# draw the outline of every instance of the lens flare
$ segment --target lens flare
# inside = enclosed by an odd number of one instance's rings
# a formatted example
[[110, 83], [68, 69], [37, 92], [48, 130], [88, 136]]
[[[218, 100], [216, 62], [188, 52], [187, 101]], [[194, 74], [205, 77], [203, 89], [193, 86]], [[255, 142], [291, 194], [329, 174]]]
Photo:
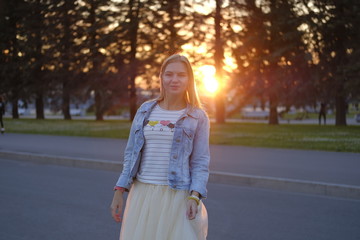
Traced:
[[199, 69], [202, 79], [203, 84], [205, 89], [208, 93], [213, 94], [218, 90], [219, 86], [219, 84], [215, 77], [216, 70], [214, 66], [210, 65], [205, 65], [200, 67], [199, 68]]

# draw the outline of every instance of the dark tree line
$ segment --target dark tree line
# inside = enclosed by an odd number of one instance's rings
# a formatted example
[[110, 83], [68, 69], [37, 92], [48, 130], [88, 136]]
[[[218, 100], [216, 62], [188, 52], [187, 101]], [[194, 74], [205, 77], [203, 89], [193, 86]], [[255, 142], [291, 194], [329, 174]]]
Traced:
[[[117, 107], [116, 102], [123, 101], [129, 105], [131, 119], [135, 114], [138, 102], [137, 89], [138, 80], [150, 89], [158, 86], [158, 70], [161, 63], [168, 55], [181, 51], [184, 44], [191, 44], [195, 47], [206, 43], [208, 54], [197, 54], [195, 50], [187, 52], [196, 65], [211, 64], [216, 67], [218, 80], [226, 76], [232, 80], [216, 96], [216, 120], [224, 123], [226, 115], [240, 110], [246, 103], [255, 98], [261, 101], [263, 105], [268, 101], [270, 109], [269, 124], [278, 124], [278, 106], [284, 106], [288, 111], [291, 106], [300, 107], [321, 102], [333, 103], [336, 109], [336, 125], [346, 125], [346, 105], [348, 101], [360, 98], [360, 56], [359, 43], [360, 3], [356, 0], [246, 0], [238, 1], [206, 0], [202, 1], [182, 0], [126, 0], [122, 1], [100, 0], [1, 0], [0, 9], [0, 91], [12, 105], [13, 118], [18, 118], [18, 101], [35, 102], [37, 119], [44, 119], [44, 101], [50, 97], [61, 110], [65, 119], [71, 119], [70, 104], [74, 99], [85, 100], [93, 95], [96, 119], [101, 121], [107, 112]], [[238, 67], [232, 72], [224, 71], [224, 54], [231, 54]], [[231, 101], [236, 107], [230, 111], [226, 112], [226, 93], [229, 89], [238, 92]], [[208, 14], [194, 9], [195, 4], [206, 10]]]
[[[231, 1], [226, 10], [231, 16], [228, 21], [229, 29], [226, 33], [232, 44], [228, 44], [238, 65], [237, 78], [240, 92], [244, 101], [238, 101], [239, 108], [250, 98], [255, 96], [263, 101], [268, 101], [270, 106], [269, 124], [278, 124], [278, 117], [277, 106], [285, 106], [287, 110], [292, 106], [298, 107], [309, 105], [314, 105], [318, 102], [324, 102], [335, 105], [336, 113], [336, 125], [346, 125], [346, 105], [350, 99], [359, 99], [360, 90], [359, 85], [359, 42], [359, 28], [356, 27], [360, 19], [360, 2], [353, 0], [340, 1], [336, 0], [307, 0], [267, 0], [261, 1], [247, 0], [245, 1]], [[242, 31], [237, 32], [230, 26], [242, 25]]]

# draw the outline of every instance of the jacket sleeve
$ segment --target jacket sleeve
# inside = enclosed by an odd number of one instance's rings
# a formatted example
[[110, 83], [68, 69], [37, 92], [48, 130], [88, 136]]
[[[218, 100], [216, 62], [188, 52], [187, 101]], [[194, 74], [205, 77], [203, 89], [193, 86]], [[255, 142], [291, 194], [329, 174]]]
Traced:
[[193, 149], [190, 159], [190, 169], [191, 179], [190, 192], [195, 191], [199, 192], [202, 198], [207, 198], [207, 193], [206, 186], [208, 181], [209, 175], [210, 152], [209, 147], [209, 140], [210, 124], [209, 119], [206, 114], [203, 110], [201, 116], [199, 120], [197, 128], [194, 136]]
[[131, 159], [134, 145], [135, 141], [135, 127], [137, 124], [139, 116], [139, 109], [136, 114], [132, 123], [127, 143], [124, 153], [123, 169], [121, 174], [120, 175], [116, 184], [116, 186], [125, 188], [128, 191], [130, 187], [129, 182], [131, 167]]

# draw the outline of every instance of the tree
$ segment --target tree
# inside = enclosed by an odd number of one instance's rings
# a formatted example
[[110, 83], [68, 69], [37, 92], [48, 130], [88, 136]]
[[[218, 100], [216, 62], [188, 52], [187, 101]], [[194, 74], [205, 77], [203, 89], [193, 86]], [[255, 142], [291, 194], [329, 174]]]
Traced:
[[127, 42], [130, 50], [129, 55], [129, 62], [126, 66], [127, 71], [130, 100], [130, 117], [132, 120], [135, 115], [137, 107], [136, 85], [135, 82], [136, 78], [143, 79], [147, 84], [149, 88], [159, 88], [159, 80], [158, 76], [160, 65], [167, 56], [181, 51], [181, 46], [187, 42], [191, 38], [184, 33], [190, 21], [189, 17], [181, 6], [186, 5], [186, 1], [177, 0], [173, 1], [160, 0], [156, 1], [143, 1], [129, 0], [127, 19], [128, 24], [125, 24], [125, 34], [123, 40]]
[[58, 42], [62, 44], [57, 49], [61, 49], [60, 56], [61, 56], [59, 60], [62, 64], [61, 78], [62, 86], [62, 110], [64, 117], [64, 119], [69, 120], [71, 119], [70, 110], [71, 88], [76, 84], [74, 84], [76, 73], [76, 68], [74, 68], [74, 63], [76, 62], [75, 49], [76, 51], [74, 40], [75, 40], [76, 22], [79, 19], [76, 17], [75, 0], [68, 0], [64, 1], [61, 1], [62, 5], [58, 4], [59, 8], [59, 15], [60, 22], [62, 39]]
[[353, 0], [340, 1], [332, 0], [326, 1], [318, 1], [308, 2], [305, 5], [311, 14], [311, 19], [309, 19], [309, 25], [312, 29], [316, 48], [315, 49], [319, 57], [318, 70], [320, 74], [318, 85], [320, 89], [327, 92], [326, 94], [330, 96], [334, 99], [336, 111], [335, 125], [340, 126], [345, 126], [348, 100], [358, 94], [354, 87], [358, 85], [359, 70], [360, 68], [358, 44], [359, 30], [357, 26], [360, 22], [360, 2]]
[[137, 108], [136, 93], [135, 80], [137, 73], [137, 67], [138, 61], [136, 57], [138, 42], [138, 35], [140, 12], [141, 7], [142, 4], [140, 0], [130, 0], [129, 3], [130, 7], [129, 14], [130, 23], [129, 38], [131, 44], [130, 53], [130, 61], [129, 65], [130, 67], [129, 84], [130, 90], [129, 88], [130, 94], [130, 117], [132, 121], [134, 119]]
[[44, 67], [44, 63], [47, 62], [47, 57], [43, 48], [48, 40], [46, 32], [46, 26], [45, 15], [49, 8], [50, 3], [40, 0], [35, 0], [27, 2], [30, 10], [24, 19], [24, 36], [26, 39], [26, 45], [25, 52], [27, 63], [27, 68], [23, 70], [29, 71], [26, 79], [29, 90], [35, 98], [36, 112], [36, 119], [45, 119], [44, 110], [44, 100], [47, 89], [48, 90], [50, 83], [50, 79], [46, 75], [47, 70]]
[[252, 0], [247, 0], [244, 4], [234, 3], [230, 6], [243, 12], [243, 14], [237, 17], [243, 20], [239, 23], [242, 29], [238, 34], [232, 28], [229, 36], [237, 42], [233, 47], [233, 54], [239, 68], [239, 78], [243, 87], [248, 94], [244, 99], [248, 99], [252, 96], [266, 97], [268, 99], [270, 111], [269, 124], [278, 124], [278, 115], [277, 108], [280, 104], [287, 105], [294, 104], [294, 99], [291, 100], [290, 94], [296, 93], [295, 89], [299, 90], [305, 76], [301, 74], [307, 66], [307, 50], [302, 39], [303, 33], [299, 31], [299, 27], [302, 23], [302, 18], [297, 15], [294, 8], [295, 1], [278, 1], [274, 0], [264, 1], [260, 3]]
[[[221, 81], [223, 77], [223, 61], [224, 57], [223, 42], [221, 35], [222, 31], [221, 23], [222, 15], [221, 17], [222, 0], [216, 0], [216, 5], [215, 16], [214, 20], [215, 22], [215, 52], [214, 56], [216, 72], [216, 77], [218, 81]], [[215, 104], [216, 106], [216, 122], [219, 123], [224, 123], [225, 121], [225, 109], [224, 96], [223, 91], [219, 91], [216, 96]]]
[[89, 86], [89, 91], [94, 93], [95, 101], [95, 112], [96, 120], [103, 120], [103, 116], [108, 106], [106, 105], [109, 94], [107, 87], [110, 81], [109, 74], [109, 69], [112, 59], [106, 55], [109, 45], [114, 41], [111, 39], [112, 35], [108, 29], [111, 23], [112, 12], [108, 8], [111, 4], [109, 0], [89, 0], [82, 3], [82, 7], [80, 9], [83, 13], [82, 26], [86, 34], [85, 39], [81, 44], [84, 61], [84, 66], [83, 70], [86, 74], [87, 82]]
[[26, 98], [26, 92], [24, 83], [22, 80], [24, 77], [23, 70], [26, 64], [24, 60], [23, 53], [24, 40], [19, 37], [23, 35], [22, 30], [23, 17], [26, 13], [27, 5], [24, 1], [18, 0], [13, 1], [2, 1], [0, 7], [1, 11], [0, 26], [1, 37], [0, 46], [0, 79], [1, 77], [0, 86], [0, 94], [5, 94], [12, 104], [12, 115], [14, 119], [19, 118], [18, 107], [18, 100]]

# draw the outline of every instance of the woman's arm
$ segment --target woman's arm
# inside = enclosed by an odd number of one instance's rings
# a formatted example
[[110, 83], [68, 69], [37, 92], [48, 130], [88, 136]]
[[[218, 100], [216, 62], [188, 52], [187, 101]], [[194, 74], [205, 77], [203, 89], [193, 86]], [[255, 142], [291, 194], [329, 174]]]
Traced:
[[123, 169], [118, 180], [114, 189], [115, 190], [112, 202], [110, 206], [111, 214], [113, 218], [116, 222], [120, 222], [121, 220], [121, 216], [123, 205], [123, 193], [124, 191], [129, 189], [130, 187], [131, 186], [127, 186], [130, 173], [130, 165], [131, 155], [133, 150], [135, 139], [134, 133], [135, 129], [135, 124], [136, 126], [138, 116], [138, 112], [137, 112], [132, 123], [126, 148], [125, 147], [124, 156]]
[[191, 178], [190, 193], [193, 191], [199, 193], [201, 198], [207, 198], [207, 193], [206, 186], [208, 181], [209, 175], [210, 152], [209, 147], [209, 139], [210, 123], [208, 118], [205, 112], [202, 112], [201, 116], [200, 116], [197, 128], [195, 132], [193, 144], [193, 150], [190, 159], [190, 168]]
[[128, 184], [129, 175], [130, 175], [131, 162], [131, 158], [134, 146], [135, 140], [135, 130], [137, 123], [139, 115], [139, 110], [136, 114], [132, 123], [126, 148], [125, 149], [124, 154], [123, 169], [116, 184], [116, 186], [123, 187], [128, 190], [130, 187]]
[[[187, 206], [187, 210], [186, 214], [189, 220], [191, 220], [195, 219], [196, 216], [198, 211], [198, 207], [199, 203], [200, 193], [196, 192], [197, 191], [193, 191], [191, 192], [191, 196], [189, 199], [188, 197]], [[198, 198], [196, 201], [193, 197], [194, 196]]]
[[114, 193], [113, 199], [111, 204], [110, 206], [111, 214], [113, 218], [116, 222], [121, 222], [121, 216], [123, 205], [123, 191], [117, 190]]

